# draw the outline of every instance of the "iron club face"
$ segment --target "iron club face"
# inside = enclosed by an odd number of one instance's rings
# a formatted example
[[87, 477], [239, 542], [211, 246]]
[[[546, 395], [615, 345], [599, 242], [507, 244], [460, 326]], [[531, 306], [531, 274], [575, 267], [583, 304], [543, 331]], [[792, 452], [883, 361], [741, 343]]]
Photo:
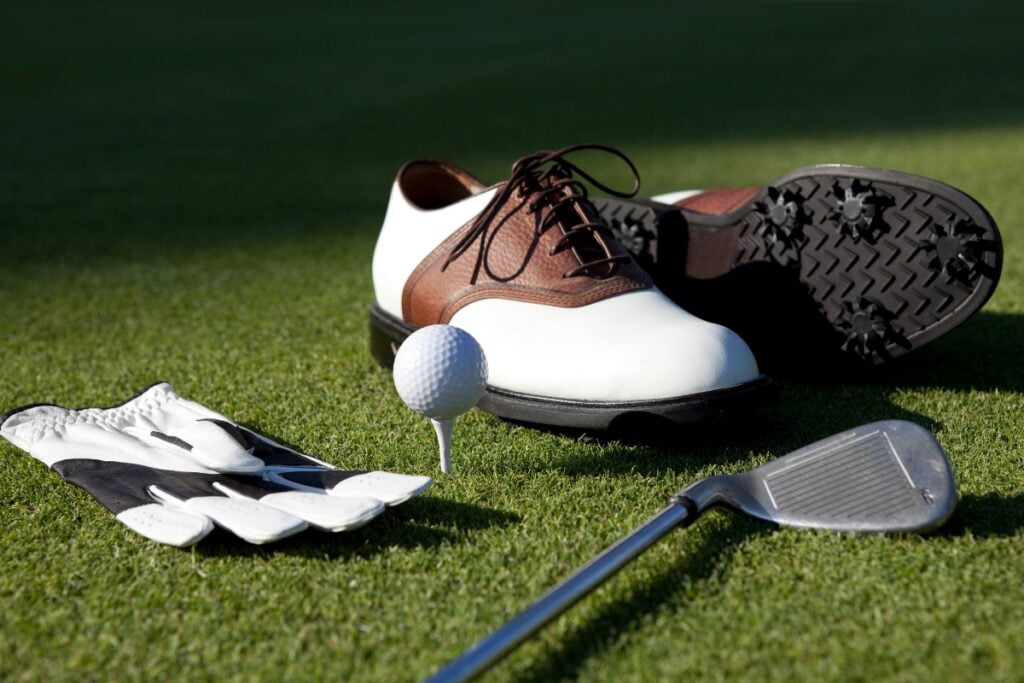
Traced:
[[953, 511], [957, 498], [952, 468], [941, 446], [929, 431], [911, 422], [889, 420], [864, 425], [814, 443], [745, 473], [711, 477], [683, 489], [677, 496], [689, 500], [698, 512], [717, 504], [726, 504], [750, 515], [782, 525], [862, 533], [927, 531], [941, 525]]

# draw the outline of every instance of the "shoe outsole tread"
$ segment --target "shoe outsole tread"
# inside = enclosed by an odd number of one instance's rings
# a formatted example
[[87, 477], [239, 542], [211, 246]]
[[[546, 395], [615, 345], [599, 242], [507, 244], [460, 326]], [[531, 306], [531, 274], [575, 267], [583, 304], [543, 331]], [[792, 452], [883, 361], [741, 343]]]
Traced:
[[[751, 280], [733, 279], [734, 285], [712, 290], [695, 281], [712, 279], [753, 266], [768, 265], [797, 283], [812, 303], [822, 324], [833, 330], [828, 343], [870, 364], [879, 365], [910, 352], [961, 324], [986, 302], [998, 283], [1002, 259], [1001, 239], [993, 219], [981, 205], [963, 192], [937, 181], [894, 171], [852, 166], [826, 165], [797, 169], [768, 186], [740, 208], [723, 216], [711, 216], [649, 201], [596, 199], [604, 218], [660, 286], [691, 311], [716, 322], [735, 323], [734, 312], [723, 309], [751, 295], [736, 288], [750, 286]], [[709, 277], [707, 262], [722, 264]], [[710, 291], [709, 301], [694, 300]]]

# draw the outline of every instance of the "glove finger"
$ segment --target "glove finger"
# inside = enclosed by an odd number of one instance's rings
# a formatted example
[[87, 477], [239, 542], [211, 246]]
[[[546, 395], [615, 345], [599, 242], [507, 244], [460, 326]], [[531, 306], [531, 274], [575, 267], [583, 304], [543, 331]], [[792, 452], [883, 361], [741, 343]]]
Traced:
[[288, 491], [269, 494], [260, 498], [259, 502], [285, 511], [304, 519], [311, 525], [324, 531], [337, 532], [350, 530], [360, 527], [379, 515], [385, 510], [385, 503], [373, 497], [336, 497], [320, 494], [297, 491]]
[[67, 459], [54, 463], [52, 469], [68, 482], [86, 491], [113, 514], [121, 523], [148, 539], [173, 546], [184, 547], [191, 545], [205, 537], [214, 528], [211, 520], [207, 517], [169, 508], [154, 502], [141, 484], [135, 486], [131, 482], [161, 479], [174, 482], [190, 475], [180, 473], [160, 471], [139, 465], [86, 459]]
[[147, 487], [151, 495], [167, 506], [187, 512], [196, 513], [209, 517], [213, 522], [249, 542], [255, 544], [262, 544], [282, 539], [300, 532], [309, 526], [305, 520], [282, 510], [262, 504], [250, 498], [239, 498], [220, 496], [201, 496], [184, 499], [175, 497], [158, 486]]
[[211, 532], [214, 526], [211, 520], [203, 515], [194, 514], [166, 507], [158, 503], [151, 503], [124, 510], [116, 515], [116, 519], [126, 526], [144, 537], [157, 542], [178, 547], [187, 547], [193, 545]]
[[344, 479], [332, 487], [328, 492], [333, 496], [367, 496], [379, 499], [389, 506], [398, 505], [426, 491], [434, 481], [428, 476], [409, 475], [382, 471], [373, 471], [349, 477]]

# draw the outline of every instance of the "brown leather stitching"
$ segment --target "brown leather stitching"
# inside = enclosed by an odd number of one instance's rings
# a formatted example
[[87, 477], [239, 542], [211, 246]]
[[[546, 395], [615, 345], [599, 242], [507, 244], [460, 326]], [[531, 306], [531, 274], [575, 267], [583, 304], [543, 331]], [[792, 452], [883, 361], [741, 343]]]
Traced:
[[548, 305], [566, 308], [573, 308], [596, 302], [626, 292], [644, 288], [632, 282], [617, 282], [591, 289], [585, 295], [563, 296], [553, 295], [549, 292], [511, 286], [489, 287], [485, 286], [474, 290], [445, 307], [437, 322], [447, 324], [459, 309], [480, 300], [496, 298]]

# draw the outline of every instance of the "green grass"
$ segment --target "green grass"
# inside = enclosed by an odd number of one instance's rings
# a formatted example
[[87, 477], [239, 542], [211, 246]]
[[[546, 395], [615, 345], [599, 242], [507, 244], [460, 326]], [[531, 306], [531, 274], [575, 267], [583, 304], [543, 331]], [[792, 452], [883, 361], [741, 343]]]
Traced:
[[[513, 426], [476, 411], [457, 430], [456, 472], [423, 497], [348, 535], [308, 534], [262, 549], [217, 534], [187, 552], [150, 544], [118, 525], [100, 506], [6, 442], [0, 445], [0, 679], [412, 679], [421, 677], [511, 616], [552, 583], [657, 510], [670, 492], [708, 473], [741, 470], [852, 424], [887, 417], [911, 418], [936, 430], [957, 471], [963, 502], [949, 526], [928, 538], [861, 538], [781, 530], [719, 512], [663, 542], [494, 670], [494, 680], [878, 679], [1021, 680], [1024, 669], [1024, 210], [1024, 85], [1020, 3], [826, 2], [655, 4], [644, 10], [584, 2], [511, 5], [484, 15], [480, 3], [384, 5], [189, 4], [5, 3], [0, 19], [0, 410], [27, 402], [108, 405], [161, 378], [185, 395], [341, 465], [434, 474], [437, 457], [429, 424], [407, 411], [366, 350], [365, 311], [372, 297], [368, 262], [393, 173], [408, 158], [448, 157], [494, 182], [524, 153], [591, 139], [621, 147], [639, 164], [648, 194], [691, 186], [761, 183], [798, 165], [832, 160], [889, 167], [942, 179], [978, 197], [999, 221], [1007, 247], [1003, 281], [987, 308], [960, 329], [892, 367], [849, 384], [785, 382], [780, 401], [743, 426], [678, 433], [662, 444], [595, 443]], [[615, 165], [595, 158], [591, 168], [615, 177]]]

